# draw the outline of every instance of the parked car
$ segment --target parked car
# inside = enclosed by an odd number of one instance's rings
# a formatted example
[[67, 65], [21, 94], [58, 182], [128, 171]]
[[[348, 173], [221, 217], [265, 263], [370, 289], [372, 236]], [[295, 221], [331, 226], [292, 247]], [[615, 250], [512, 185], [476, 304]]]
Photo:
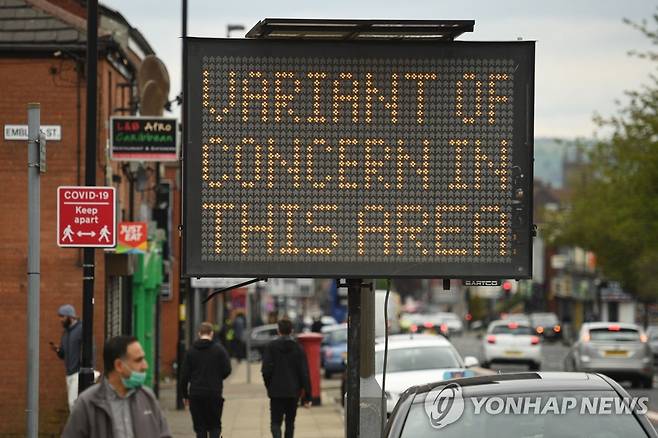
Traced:
[[489, 326], [487, 332], [482, 341], [483, 359], [483, 367], [489, 367], [493, 362], [504, 363], [523, 363], [528, 364], [530, 370], [537, 371], [541, 368], [542, 358], [541, 351], [540, 338], [534, 334], [533, 330], [529, 325], [507, 320], [498, 320], [492, 322]]
[[249, 357], [250, 360], [258, 360], [261, 358], [267, 344], [276, 338], [278, 328], [277, 324], [266, 324], [268, 325], [259, 326], [252, 329], [250, 335], [250, 344], [251, 351]]
[[530, 314], [530, 322], [537, 335], [549, 340], [557, 340], [562, 338], [562, 328], [558, 318], [554, 313], [548, 312], [540, 312]]
[[[450, 342], [445, 337], [423, 335], [407, 334], [389, 337], [387, 361], [385, 394], [386, 398], [387, 414], [391, 413], [401, 394], [411, 386], [428, 383], [439, 380], [475, 375], [473, 371], [466, 368], [477, 366], [479, 361], [474, 357], [467, 357], [463, 359]], [[378, 340], [375, 346], [375, 378], [381, 387], [382, 384], [385, 343]]]
[[[550, 373], [532, 373], [497, 374], [452, 380], [412, 387], [402, 395], [388, 421], [384, 436], [388, 438], [433, 438], [439, 436], [443, 438], [463, 438], [505, 437], [514, 438], [538, 437], [551, 438], [610, 437], [658, 437], [647, 417], [638, 408], [618, 415], [592, 413], [578, 408], [593, 400], [610, 400], [612, 406], [622, 406], [631, 397], [621, 386], [606, 376], [594, 374], [554, 372]], [[481, 401], [485, 398], [497, 400], [539, 400], [542, 407], [549, 403], [549, 397], [557, 401], [557, 406], [564, 406], [562, 402], [571, 400], [575, 407], [564, 412], [552, 410], [546, 411], [531, 409], [520, 414], [491, 411], [479, 404], [481, 411], [477, 414], [475, 400]], [[445, 402], [438, 406], [435, 417], [427, 398], [434, 397], [443, 389], [456, 393], [458, 388], [460, 404], [448, 403], [457, 399], [446, 391]], [[446, 414], [451, 414], [453, 405], [463, 409], [438, 431], [430, 420], [444, 419]], [[492, 410], [500, 404], [493, 403]]]
[[579, 333], [579, 339], [575, 342], [565, 360], [565, 369], [576, 371], [599, 372], [616, 379], [623, 380], [629, 379], [634, 387], [653, 388], [653, 357], [647, 336], [637, 324], [622, 323], [596, 322], [595, 323], [584, 323]]
[[326, 326], [322, 328], [323, 339], [321, 345], [321, 365], [324, 370], [324, 374], [326, 378], [330, 378], [335, 373], [342, 373], [345, 369], [345, 362], [347, 355], [347, 345], [348, 333], [347, 324], [340, 324], [338, 325]]

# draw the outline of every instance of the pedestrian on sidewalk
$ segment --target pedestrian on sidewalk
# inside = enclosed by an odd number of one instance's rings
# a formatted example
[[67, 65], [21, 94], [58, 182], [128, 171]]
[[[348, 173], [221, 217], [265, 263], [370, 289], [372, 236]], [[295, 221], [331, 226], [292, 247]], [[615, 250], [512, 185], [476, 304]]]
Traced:
[[213, 341], [213, 326], [207, 322], [202, 322], [199, 327], [197, 339], [185, 356], [181, 375], [180, 390], [183, 398], [190, 408], [195, 433], [197, 438], [219, 438], [221, 434], [221, 419], [224, 400], [222, 396], [223, 388], [223, 381], [231, 374], [231, 365], [229, 356], [226, 350], [220, 343]]
[[304, 404], [306, 408], [310, 407], [311, 397], [311, 388], [306, 357], [303, 349], [292, 337], [292, 322], [287, 319], [280, 319], [278, 323], [278, 333], [279, 337], [268, 344], [264, 351], [262, 365], [262, 375], [270, 399], [271, 431], [273, 438], [281, 438], [281, 427], [285, 416], [285, 438], [293, 438], [295, 420], [298, 403], [303, 394]]
[[58, 312], [59, 319], [64, 329], [59, 346], [57, 346], [54, 342], [50, 342], [51, 349], [56, 353], [58, 357], [64, 361], [66, 376], [67, 396], [69, 412], [72, 411], [74, 403], [78, 396], [78, 382], [80, 366], [82, 339], [82, 324], [78, 319], [76, 315], [75, 308], [69, 304], [65, 304], [59, 307]]
[[83, 392], [76, 402], [62, 434], [62, 438], [172, 438], [162, 411], [155, 396], [151, 390], [143, 386], [148, 366], [142, 347], [136, 338], [131, 336], [115, 336], [105, 343], [103, 354], [104, 364], [104, 375], [100, 382], [92, 386]]

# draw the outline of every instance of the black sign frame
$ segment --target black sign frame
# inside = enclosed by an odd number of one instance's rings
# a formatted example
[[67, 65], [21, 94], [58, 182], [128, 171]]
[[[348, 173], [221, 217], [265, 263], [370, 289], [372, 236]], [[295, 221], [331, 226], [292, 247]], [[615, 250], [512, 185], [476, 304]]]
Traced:
[[[178, 119], [174, 117], [154, 116], [112, 116], [110, 119], [109, 135], [110, 145], [110, 156], [112, 160], [119, 161], [179, 161], [180, 157], [179, 146], [179, 130]], [[133, 124], [134, 123], [140, 126], [136, 132], [142, 133], [144, 125], [149, 122], [156, 124], [161, 124], [173, 130], [173, 142], [164, 142], [148, 144], [147, 140], [136, 141], [125, 139], [122, 141], [117, 136], [119, 134], [115, 128], [115, 123]]]
[[[182, 215], [183, 219], [183, 275], [191, 277], [220, 277], [365, 278], [440, 278], [479, 279], [502, 278], [528, 279], [532, 277], [532, 240], [533, 234], [532, 205], [534, 110], [534, 42], [428, 42], [410, 43], [350, 41], [281, 41], [185, 38], [186, 52], [187, 83], [185, 92], [187, 117], [185, 121], [184, 166]], [[373, 58], [436, 58], [443, 59], [471, 57], [513, 59], [515, 64], [514, 99], [515, 103], [513, 109], [515, 146], [512, 152], [510, 171], [511, 226], [514, 243], [510, 263], [441, 263], [356, 262], [352, 261], [332, 262], [269, 261], [249, 262], [228, 259], [224, 261], [203, 261], [201, 251], [202, 239], [209, 236], [208, 231], [202, 231], [201, 207], [202, 179], [201, 135], [202, 119], [202, 63], [204, 56], [235, 57], [362, 57], [367, 60]]]

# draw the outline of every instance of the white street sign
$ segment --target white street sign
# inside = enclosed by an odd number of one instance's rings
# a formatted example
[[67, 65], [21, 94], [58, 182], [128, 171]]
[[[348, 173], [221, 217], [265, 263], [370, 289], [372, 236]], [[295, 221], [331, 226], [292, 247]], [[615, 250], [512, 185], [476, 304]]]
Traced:
[[[28, 141], [28, 125], [4, 125], [4, 140], [11, 140]], [[45, 135], [47, 141], [61, 141], [61, 125], [41, 125], [40, 128]]]

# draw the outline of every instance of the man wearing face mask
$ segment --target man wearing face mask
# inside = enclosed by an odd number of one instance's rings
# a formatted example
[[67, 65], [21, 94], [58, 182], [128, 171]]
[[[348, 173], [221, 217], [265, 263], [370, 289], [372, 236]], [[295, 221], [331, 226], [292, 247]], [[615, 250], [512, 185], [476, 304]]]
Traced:
[[135, 337], [129, 336], [118, 336], [108, 340], [104, 347], [103, 356], [105, 372], [101, 381], [83, 392], [74, 406], [62, 434], [62, 438], [168, 438], [172, 437], [158, 402], [151, 390], [143, 386], [148, 366], [143, 349]]
[[66, 304], [59, 307], [58, 314], [61, 323], [64, 328], [59, 347], [50, 341], [51, 348], [55, 351], [60, 359], [64, 360], [66, 375], [66, 379], [69, 411], [71, 411], [74, 403], [78, 396], [78, 378], [80, 366], [82, 334], [82, 323], [77, 319], [75, 309], [72, 305]]

